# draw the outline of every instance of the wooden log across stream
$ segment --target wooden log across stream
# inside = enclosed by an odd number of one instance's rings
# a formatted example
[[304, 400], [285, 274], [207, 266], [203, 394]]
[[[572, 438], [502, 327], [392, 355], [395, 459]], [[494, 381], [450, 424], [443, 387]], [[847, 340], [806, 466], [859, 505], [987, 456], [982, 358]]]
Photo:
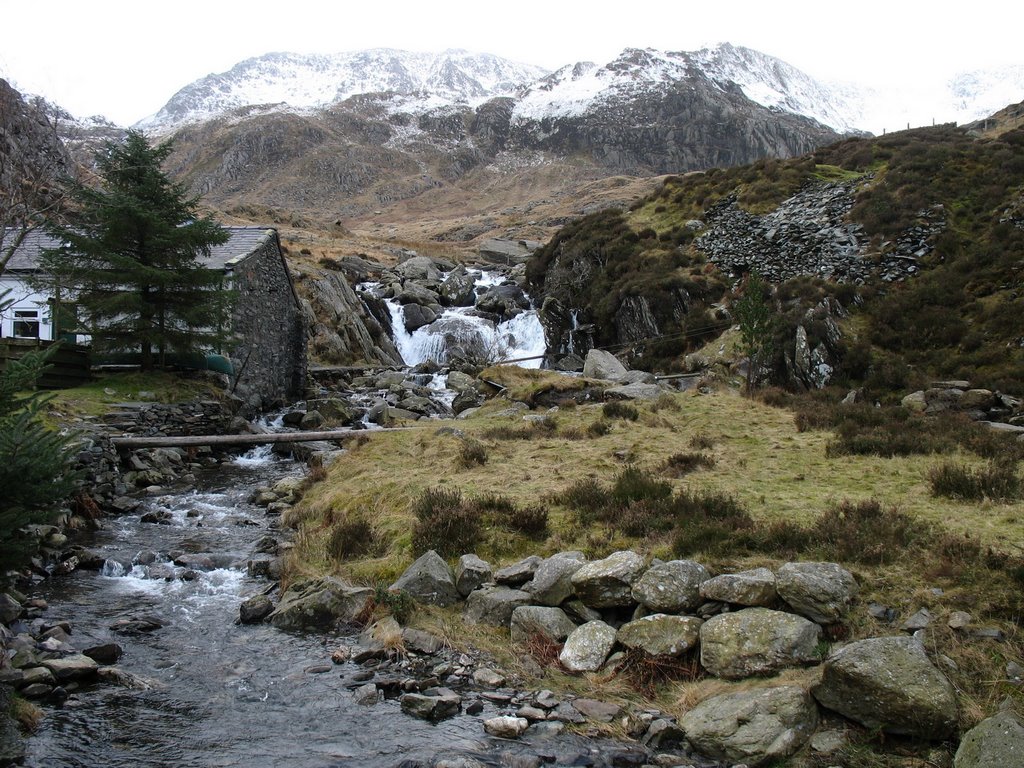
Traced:
[[381, 432], [402, 431], [409, 429], [399, 427], [368, 430], [346, 430], [253, 434], [190, 436], [118, 437], [110, 439], [114, 446], [118, 448], [134, 449], [164, 447], [214, 446], [235, 445], [257, 445], [275, 443], [323, 441], [338, 441], [356, 436], [373, 434]]

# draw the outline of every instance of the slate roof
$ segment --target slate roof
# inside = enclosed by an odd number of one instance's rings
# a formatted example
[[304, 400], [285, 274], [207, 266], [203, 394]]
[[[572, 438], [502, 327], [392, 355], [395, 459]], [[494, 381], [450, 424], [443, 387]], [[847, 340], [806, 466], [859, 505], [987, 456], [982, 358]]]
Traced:
[[[224, 227], [229, 234], [228, 241], [211, 249], [210, 258], [200, 259], [207, 268], [222, 270], [231, 263], [236, 263], [258, 249], [275, 236], [275, 230], [270, 228], [256, 227]], [[7, 270], [32, 270], [37, 269], [38, 262], [43, 250], [53, 248], [59, 245], [59, 241], [41, 230], [30, 231], [7, 265]], [[9, 231], [5, 239], [13, 236], [13, 231]]]

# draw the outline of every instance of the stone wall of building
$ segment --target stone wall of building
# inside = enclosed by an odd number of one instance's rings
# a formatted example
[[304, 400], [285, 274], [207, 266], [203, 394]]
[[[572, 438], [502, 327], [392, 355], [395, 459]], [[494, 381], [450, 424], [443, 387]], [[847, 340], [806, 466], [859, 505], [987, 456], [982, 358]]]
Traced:
[[233, 313], [233, 338], [229, 353], [235, 370], [233, 393], [241, 399], [247, 416], [271, 408], [301, 394], [305, 384], [307, 360], [305, 330], [300, 308], [280, 247], [276, 231], [271, 230], [265, 242], [254, 252], [233, 266], [233, 285], [237, 293]]

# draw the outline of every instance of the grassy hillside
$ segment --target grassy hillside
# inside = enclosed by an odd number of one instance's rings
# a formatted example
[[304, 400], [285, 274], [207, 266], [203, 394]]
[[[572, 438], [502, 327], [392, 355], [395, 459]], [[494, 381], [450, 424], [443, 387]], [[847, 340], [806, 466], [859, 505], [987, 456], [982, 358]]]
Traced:
[[[636, 407], [619, 403], [570, 407], [528, 418], [501, 412], [508, 402], [497, 400], [453, 431], [434, 422], [363, 438], [314, 482], [284, 522], [299, 529], [289, 564], [290, 579], [309, 573], [338, 573], [363, 583], [388, 585], [424, 548], [435, 547], [451, 558], [470, 550], [500, 566], [526, 555], [578, 549], [595, 558], [628, 547], [647, 556], [696, 558], [718, 572], [800, 559], [841, 561], [856, 574], [862, 590], [853, 614], [834, 638], [853, 638], [898, 632], [868, 615], [872, 601], [895, 609], [903, 618], [926, 606], [936, 618], [933, 651], [950, 657], [956, 666], [947, 670], [961, 694], [963, 727], [993, 712], [1006, 695], [1024, 708], [1024, 693], [1005, 681], [1004, 665], [1022, 655], [1024, 504], [1019, 497], [968, 501], [935, 494], [933, 477], [947, 465], [978, 472], [992, 466], [985, 455], [1021, 453], [1005, 436], [872, 407], [854, 408], [851, 418], [875, 429], [889, 421], [922, 452], [890, 458], [846, 452], [848, 429], [821, 429], [827, 407], [806, 403], [797, 414], [726, 390], [709, 394], [679, 393]], [[597, 675], [569, 678], [549, 662], [536, 687], [567, 687], [612, 700], [645, 697], [667, 712], [682, 713], [707, 696], [743, 685], [777, 684], [780, 678], [736, 684], [710, 679], [634, 680]], [[444, 633], [454, 645], [471, 643], [492, 649], [505, 667], [530, 675], [501, 631], [462, 625], [453, 612], [420, 609], [413, 621]], [[892, 738], [880, 744], [867, 732], [855, 734], [842, 763], [849, 766], [898, 766], [915, 748]], [[945, 628], [945, 617], [956, 610], [970, 611], [975, 625], [1002, 629], [1006, 642], [974, 641]], [[550, 374], [506, 373], [519, 398], [530, 395], [530, 386], [551, 388]], [[784, 680], [806, 686], [817, 672], [786, 672]]]
[[[605, 211], [566, 226], [529, 264], [528, 277], [537, 291], [550, 290], [555, 262], [589, 263], [594, 273], [576, 306], [592, 306], [598, 346], [610, 343], [614, 337], [613, 318], [627, 296], [647, 295], [664, 337], [643, 349], [644, 364], [670, 369], [679, 365], [679, 357], [719, 331], [708, 311], [729, 299], [731, 285], [692, 243], [710, 208], [730, 198], [750, 213], [765, 214], [800, 189], [815, 181], [856, 181], [856, 198], [848, 221], [862, 225], [870, 240], [864, 259], [879, 261], [902, 238], [923, 237], [929, 247], [916, 277], [899, 283], [871, 282], [855, 287], [803, 280], [781, 287], [780, 310], [798, 318], [824, 295], [834, 295], [855, 315], [860, 341], [848, 334], [842, 350], [844, 377], [855, 384], [871, 378], [877, 386], [904, 387], [913, 377], [957, 377], [1014, 394], [1024, 394], [1024, 338], [1015, 317], [1021, 295], [1024, 246], [1024, 130], [1018, 129], [990, 139], [973, 138], [955, 127], [943, 126], [866, 139], [850, 139], [795, 160], [765, 160], [749, 166], [667, 178], [654, 193], [636, 202], [627, 213]], [[940, 233], [919, 235], [925, 220], [946, 222]], [[671, 300], [682, 289], [690, 300], [685, 314]]]

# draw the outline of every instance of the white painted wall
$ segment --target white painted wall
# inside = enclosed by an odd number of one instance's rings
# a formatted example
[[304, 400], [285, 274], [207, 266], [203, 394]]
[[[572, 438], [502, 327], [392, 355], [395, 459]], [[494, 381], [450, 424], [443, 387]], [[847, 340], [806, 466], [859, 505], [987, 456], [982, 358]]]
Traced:
[[[4, 305], [0, 311], [0, 338], [38, 338], [42, 340], [53, 340], [53, 328], [51, 307], [47, 300], [48, 296], [34, 289], [21, 277], [8, 271], [0, 276], [0, 305]], [[90, 337], [86, 335], [78, 335], [74, 343], [88, 343]], [[30, 331], [36, 327], [32, 323], [37, 323], [38, 335], [31, 333], [25, 333], [26, 329]]]

